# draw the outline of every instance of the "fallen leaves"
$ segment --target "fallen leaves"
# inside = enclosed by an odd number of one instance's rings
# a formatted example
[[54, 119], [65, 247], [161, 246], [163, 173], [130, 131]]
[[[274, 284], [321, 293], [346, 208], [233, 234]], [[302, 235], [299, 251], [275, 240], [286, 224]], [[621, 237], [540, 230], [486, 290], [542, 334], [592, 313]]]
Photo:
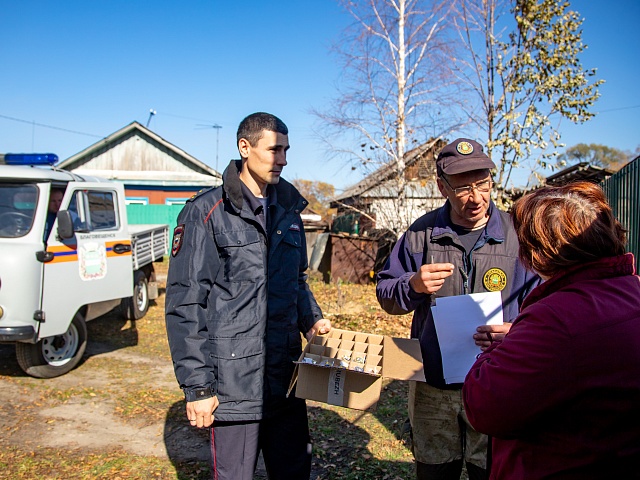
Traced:
[[[180, 428], [185, 428], [183, 396], [178, 387], [154, 383], [154, 364], [171, 365], [164, 324], [164, 294], [151, 307], [145, 319], [132, 323], [111, 315], [89, 322], [90, 339], [115, 354], [87, 356], [80, 367], [101, 377], [101, 387], [89, 387], [79, 383], [62, 388], [57, 380], [39, 381], [23, 376], [2, 375], [3, 380], [20, 386], [21, 395], [20, 412], [13, 405], [3, 405], [0, 413], [9, 419], [3, 426], [0, 437], [0, 478], [58, 480], [144, 480], [151, 478], [173, 480], [210, 480], [209, 468], [206, 462], [186, 461], [180, 462], [163, 457], [133, 455], [119, 448], [98, 451], [64, 445], [59, 448], [44, 448], [37, 445], [40, 439], [33, 438], [21, 443], [10, 442], [12, 438], [25, 437], [29, 424], [11, 420], [19, 415], [39, 420], [33, 411], [66, 403], [82, 406], [108, 399], [120, 419], [142, 427], [151, 422], [166, 421], [166, 435], [172, 438]], [[401, 428], [406, 418], [407, 383], [386, 381], [376, 411], [364, 412], [309, 401], [309, 421], [314, 448], [312, 479], [317, 480], [391, 480], [413, 478], [413, 461], [410, 451], [402, 438]], [[334, 327], [400, 337], [409, 336], [411, 316], [391, 316], [382, 311], [375, 298], [375, 285], [325, 284], [312, 277], [310, 285], [326, 317], [330, 318]], [[60, 427], [62, 419], [46, 418], [44, 423], [53, 430]], [[129, 353], [149, 359], [134, 365], [125, 359]], [[195, 442], [206, 442], [206, 431], [190, 432]]]

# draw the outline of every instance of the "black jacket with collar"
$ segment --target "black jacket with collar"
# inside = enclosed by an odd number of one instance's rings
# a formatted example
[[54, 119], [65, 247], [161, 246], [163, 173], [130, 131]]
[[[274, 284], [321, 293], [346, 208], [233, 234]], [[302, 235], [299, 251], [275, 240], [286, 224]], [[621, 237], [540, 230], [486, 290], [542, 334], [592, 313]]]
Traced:
[[188, 401], [209, 397], [201, 392], [205, 387], [221, 401], [214, 418], [220, 421], [237, 421], [258, 420], [282, 408], [294, 365], [301, 352], [301, 332], [305, 333], [323, 316], [306, 282], [307, 257], [305, 237], [300, 214], [308, 203], [291, 184], [282, 179], [275, 186], [276, 202], [269, 206], [269, 232], [265, 231], [243, 198], [239, 173], [242, 161], [232, 161], [224, 173], [222, 186], [204, 190], [188, 201], [179, 216], [174, 236], [167, 284], [166, 309], [166, 325], [176, 377]]

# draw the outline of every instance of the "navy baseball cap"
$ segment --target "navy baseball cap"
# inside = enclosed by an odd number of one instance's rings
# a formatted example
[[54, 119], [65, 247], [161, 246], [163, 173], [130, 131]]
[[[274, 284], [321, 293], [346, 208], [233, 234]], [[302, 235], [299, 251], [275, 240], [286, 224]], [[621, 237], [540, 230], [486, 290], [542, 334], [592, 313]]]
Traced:
[[451, 175], [475, 170], [488, 169], [495, 169], [496, 165], [483, 151], [483, 147], [477, 142], [473, 140], [464, 138], [459, 138], [444, 147], [438, 155], [436, 162], [438, 177], [443, 173]]

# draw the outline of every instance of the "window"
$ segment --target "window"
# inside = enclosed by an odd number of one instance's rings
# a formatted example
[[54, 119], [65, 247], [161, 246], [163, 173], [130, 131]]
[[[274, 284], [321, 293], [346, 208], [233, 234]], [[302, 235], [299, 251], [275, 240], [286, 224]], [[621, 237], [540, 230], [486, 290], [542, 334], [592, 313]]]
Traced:
[[37, 187], [33, 185], [15, 184], [0, 184], [0, 237], [9, 238], [15, 238], [24, 236], [29, 232], [32, 226], [38, 197], [38, 191]]
[[148, 205], [149, 201], [147, 197], [126, 197], [125, 201], [125, 205]]
[[103, 191], [82, 190], [75, 193], [69, 205], [68, 209], [71, 213], [74, 220], [75, 231], [83, 230], [88, 231], [118, 229], [118, 217], [116, 209], [115, 192]]
[[165, 200], [165, 204], [168, 205], [184, 205], [188, 199], [189, 198], [166, 198]]
[[92, 191], [88, 191], [87, 194], [90, 216], [90, 220], [91, 230], [100, 230], [117, 228], [117, 217], [115, 209], [114, 195], [113, 192]]

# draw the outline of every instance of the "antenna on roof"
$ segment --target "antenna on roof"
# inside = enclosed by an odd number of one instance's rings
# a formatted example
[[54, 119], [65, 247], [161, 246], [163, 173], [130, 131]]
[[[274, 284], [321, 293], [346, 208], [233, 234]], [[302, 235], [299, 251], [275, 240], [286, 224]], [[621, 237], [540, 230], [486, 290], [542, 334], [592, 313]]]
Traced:
[[147, 129], [148, 128], [152, 117], [158, 112], [154, 111], [156, 110], [150, 109], [149, 116], [146, 125]]
[[207, 128], [212, 128], [216, 129], [216, 158], [215, 169], [218, 173], [219, 172], [218, 167], [218, 162], [219, 140], [219, 131], [223, 127], [217, 124], [203, 125], [205, 124], [200, 124], [197, 126]]

